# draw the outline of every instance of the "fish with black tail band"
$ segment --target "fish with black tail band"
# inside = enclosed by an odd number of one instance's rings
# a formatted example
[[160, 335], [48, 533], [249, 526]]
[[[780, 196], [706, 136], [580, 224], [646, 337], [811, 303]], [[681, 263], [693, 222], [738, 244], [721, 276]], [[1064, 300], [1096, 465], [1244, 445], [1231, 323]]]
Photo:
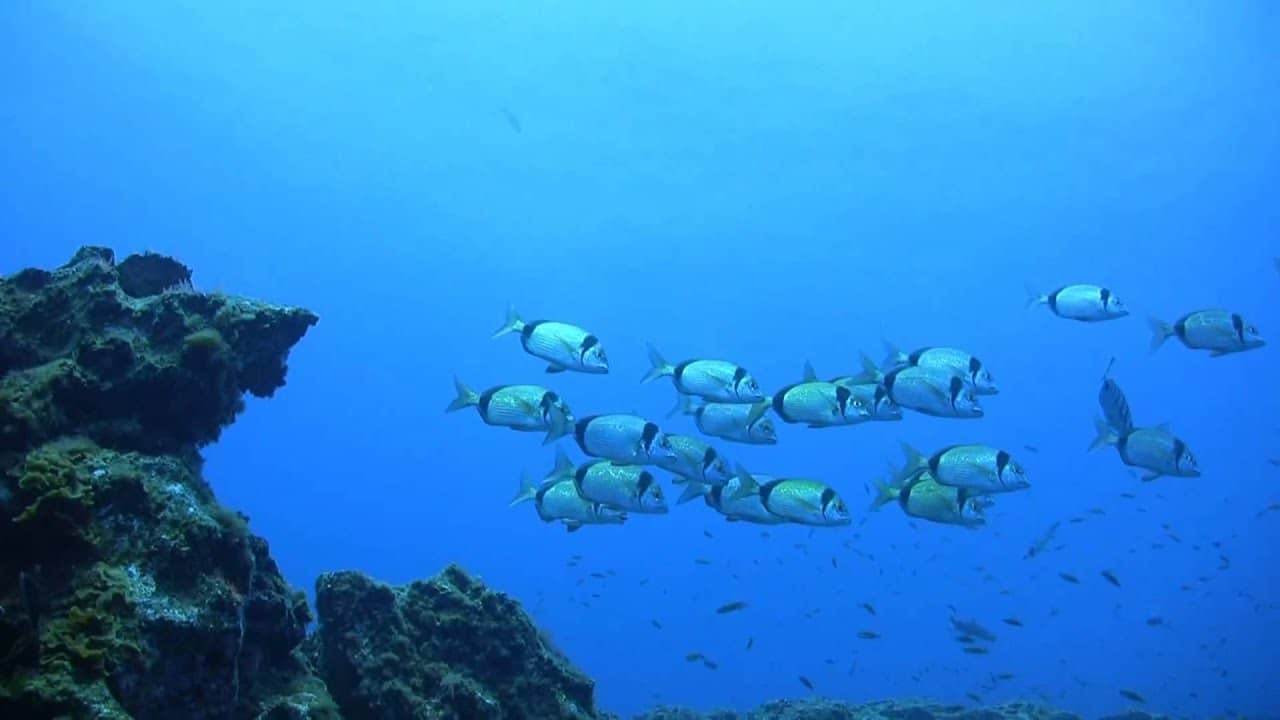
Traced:
[[686, 479], [710, 485], [724, 485], [732, 476], [729, 463], [717, 449], [700, 439], [686, 435], [668, 433], [666, 437], [675, 457], [657, 461], [658, 467], [678, 475]]
[[1138, 427], [1122, 433], [1103, 418], [1096, 418], [1095, 423], [1097, 434], [1089, 449], [1094, 450], [1108, 446], [1115, 446], [1124, 464], [1149, 471], [1141, 479], [1147, 482], [1163, 476], [1186, 477], [1199, 477], [1201, 473], [1196, 458], [1184, 441], [1176, 436], [1164, 425], [1146, 428]]
[[505, 427], [524, 432], [545, 432], [544, 445], [573, 432], [574, 417], [564, 400], [556, 393], [544, 387], [533, 385], [504, 385], [493, 387], [479, 393], [475, 392], [459, 379], [455, 378], [456, 397], [446, 408], [447, 413], [475, 406], [483, 422], [492, 426]]
[[990, 446], [975, 444], [954, 445], [940, 450], [929, 456], [925, 456], [910, 445], [903, 442], [902, 446], [906, 459], [905, 471], [910, 476], [927, 471], [939, 484], [968, 490], [971, 495], [986, 495], [1012, 492], [1029, 488], [1030, 483], [1022, 466], [1007, 452]]
[[735, 403], [708, 403], [682, 394], [671, 414], [679, 413], [693, 417], [700, 432], [706, 435], [744, 444], [763, 445], [773, 445], [777, 443], [776, 426], [766, 414], [771, 404], [765, 401], [750, 405]]
[[553, 373], [572, 371], [593, 374], [606, 374], [609, 370], [607, 354], [597, 336], [577, 326], [562, 322], [541, 320], [524, 322], [512, 306], [508, 310], [506, 322], [493, 333], [494, 339], [512, 333], [518, 333], [522, 345], [526, 352], [549, 363], [546, 372]]
[[[682, 504], [701, 497], [707, 506], [715, 510], [731, 522], [739, 521], [764, 525], [786, 524], [788, 520], [772, 513], [764, 507], [758, 491], [759, 486], [743, 491], [741, 476], [734, 476], [723, 486], [710, 486], [690, 481], [676, 503]], [[772, 482], [774, 478], [762, 475], [756, 477], [757, 482]]]
[[936, 523], [954, 525], [969, 528], [978, 528], [985, 524], [984, 512], [990, 505], [990, 501], [973, 495], [967, 489], [941, 485], [928, 470], [915, 474], [910, 480], [900, 483], [875, 481], [877, 494], [870, 507], [873, 512], [888, 504], [897, 503], [908, 516]]
[[1243, 319], [1239, 314], [1219, 309], [1207, 309], [1189, 313], [1170, 325], [1157, 318], [1149, 318], [1152, 335], [1151, 348], [1153, 352], [1158, 349], [1171, 337], [1176, 337], [1187, 347], [1193, 349], [1208, 350], [1213, 358], [1263, 347], [1265, 341], [1257, 328]]
[[885, 342], [887, 354], [882, 367], [885, 372], [904, 366], [912, 366], [948, 370], [966, 378], [978, 395], [994, 395], [999, 393], [999, 388], [991, 372], [980, 359], [965, 351], [947, 347], [929, 347], [918, 349], [910, 353], [904, 353], [892, 344]]
[[898, 405], [929, 416], [949, 418], [981, 418], [984, 414], [973, 387], [962, 377], [944, 369], [907, 366], [890, 371], [884, 376], [883, 383], [891, 399]]
[[804, 424], [811, 428], [821, 428], [855, 424], [868, 421], [871, 417], [870, 410], [848, 387], [817, 380], [811, 366], [806, 364], [804, 381], [785, 386], [773, 395], [770, 402], [775, 414], [786, 423]]
[[732, 362], [710, 359], [700, 359], [688, 360], [674, 365], [666, 361], [654, 346], [647, 345], [652, 368], [642, 377], [642, 382], [650, 382], [662, 377], [671, 377], [678, 392], [683, 395], [695, 396], [711, 402], [740, 403], [754, 403], [764, 399], [757, 380], [744, 368]]
[[738, 499], [757, 494], [763, 507], [771, 513], [783, 518], [792, 523], [822, 527], [843, 526], [851, 523], [851, 516], [845, 503], [836, 490], [819, 481], [806, 478], [777, 478], [761, 483], [744, 469], [739, 468], [740, 487], [731, 498]]
[[1117, 295], [1108, 288], [1090, 284], [1077, 284], [1065, 286], [1046, 294], [1037, 294], [1029, 290], [1028, 306], [1046, 305], [1056, 316], [1083, 322], [1097, 322], [1116, 319], [1127, 316], [1129, 312]]
[[642, 466], [615, 463], [609, 460], [596, 460], [577, 466], [572, 478], [579, 495], [587, 500], [619, 510], [647, 514], [666, 514], [668, 510], [661, 486], [653, 475]]
[[642, 465], [657, 464], [662, 460], [675, 458], [675, 454], [669, 446], [665, 433], [654, 423], [637, 415], [617, 413], [588, 416], [578, 421], [574, 427], [574, 437], [581, 450], [588, 455], [621, 463]]
[[572, 475], [564, 476], [564, 470], [558, 459], [557, 466], [543, 483], [536, 484], [526, 476], [522, 477], [519, 489], [508, 505], [513, 506], [526, 502], [532, 502], [540, 518], [546, 522], [562, 522], [570, 533], [586, 525], [623, 524], [627, 518], [627, 513], [584, 498], [579, 493]]

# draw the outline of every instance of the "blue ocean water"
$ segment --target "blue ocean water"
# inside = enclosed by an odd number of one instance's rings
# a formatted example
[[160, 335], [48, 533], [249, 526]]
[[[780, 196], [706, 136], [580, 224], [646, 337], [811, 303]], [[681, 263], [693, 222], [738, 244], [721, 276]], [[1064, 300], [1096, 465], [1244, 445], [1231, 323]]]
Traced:
[[[966, 5], [808, 2], [507, 3], [478, 1], [426, 3], [8, 3], [1, 5], [0, 272], [63, 263], [82, 243], [171, 253], [195, 268], [195, 286], [307, 306], [322, 320], [293, 353], [287, 388], [249, 409], [208, 453], [207, 473], [222, 502], [248, 513], [292, 582], [308, 588], [321, 571], [354, 567], [396, 584], [430, 575], [454, 560], [521, 600], [565, 652], [595, 679], [603, 708], [631, 714], [659, 702], [739, 707], [813, 692], [856, 701], [906, 694], [956, 701], [1037, 698], [1090, 716], [1132, 705], [1118, 690], [1141, 692], [1149, 709], [1194, 717], [1280, 713], [1280, 601], [1275, 570], [1280, 514], [1262, 511], [1280, 498], [1280, 392], [1273, 347], [1216, 360], [1173, 343], [1151, 355], [1145, 318], [1222, 305], [1278, 338], [1280, 183], [1280, 7], [1270, 3], [1055, 3]], [[664, 418], [675, 397], [667, 382], [640, 385], [649, 341], [673, 359], [720, 356], [746, 365], [769, 390], [799, 380], [806, 359], [824, 375], [856, 372], [861, 351], [881, 357], [881, 342], [965, 347], [991, 366], [1002, 388], [979, 421], [924, 418], [816, 431], [783, 425], [777, 447], [715, 445], [756, 472], [819, 477], [836, 487], [855, 509], [853, 527], [808, 529], [730, 523], [698, 503], [570, 534], [509, 503], [522, 472], [541, 474], [554, 458], [537, 437], [484, 426], [472, 412], [444, 415], [455, 374], [476, 387], [532, 381], [559, 389], [577, 413], [640, 412], [675, 432], [694, 432], [690, 418]], [[895, 506], [869, 513], [867, 489], [904, 441], [924, 449], [975, 441], [1008, 449], [1032, 472], [1032, 489], [1000, 498], [980, 531], [910, 521]], [[1099, 379], [1109, 358], [1141, 424], [1168, 422], [1199, 456], [1203, 477], [1140, 483], [1110, 450], [1088, 454]], [[571, 321], [599, 334], [613, 361], [610, 375], [548, 374], [513, 338], [489, 339], [510, 302], [527, 317]], [[1088, 326], [1025, 307], [1025, 285], [1044, 291], [1076, 281], [1110, 286], [1133, 308], [1130, 318]], [[950, 636], [951, 613], [980, 620], [1000, 636], [987, 656], [965, 655]], [[1063, 523], [1047, 551], [1024, 560], [1027, 549], [1054, 521]], [[717, 671], [684, 660], [693, 651], [715, 660]], [[714, 608], [735, 599], [750, 606], [721, 616]]]

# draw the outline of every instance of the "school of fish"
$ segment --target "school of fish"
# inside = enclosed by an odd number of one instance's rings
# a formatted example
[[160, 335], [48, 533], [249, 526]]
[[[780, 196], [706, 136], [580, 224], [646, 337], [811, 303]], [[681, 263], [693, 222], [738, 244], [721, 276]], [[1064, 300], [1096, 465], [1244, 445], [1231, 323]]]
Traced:
[[[541, 520], [562, 524], [571, 532], [588, 525], [623, 524], [630, 514], [665, 514], [671, 509], [654, 469], [671, 473], [671, 483], [682, 487], [676, 505], [699, 499], [728, 520], [767, 525], [788, 523], [821, 527], [846, 526], [853, 520], [848, 505], [834, 486], [818, 479], [757, 473], [732, 462], [706, 439], [665, 431], [657, 422], [628, 412], [575, 417], [563, 396], [548, 387], [532, 384], [499, 385], [477, 392], [455, 377], [455, 395], [445, 412], [474, 407], [484, 424], [543, 435], [545, 445], [570, 436], [588, 460], [577, 465], [559, 448], [554, 465], [539, 482], [524, 476], [510, 505], [531, 502]], [[940, 418], [979, 419], [986, 414], [980, 399], [1000, 393], [994, 375], [976, 355], [952, 347], [924, 347], [908, 353], [891, 346], [882, 364], [862, 356], [862, 373], [822, 380], [807, 362], [801, 380], [767, 394], [746, 367], [724, 359], [696, 358], [672, 363], [650, 344], [650, 368], [641, 383], [670, 379], [678, 398], [670, 414], [690, 415], [700, 434], [719, 441], [769, 446], [778, 443], [775, 420], [814, 429], [903, 420], [904, 410]], [[896, 503], [908, 517], [969, 528], [981, 527], [997, 496], [1032, 487], [1023, 466], [1006, 450], [979, 444], [958, 444], [925, 453], [903, 443], [904, 463], [876, 485], [871, 511]], [[1115, 446], [1122, 462], [1144, 472], [1143, 479], [1200, 476], [1200, 468], [1187, 443], [1164, 425], [1136, 426], [1127, 400], [1107, 366], [1098, 399], [1102, 412], [1090, 450]], [[598, 336], [573, 324], [548, 320], [524, 321], [513, 307], [493, 337], [516, 334], [525, 352], [547, 363], [545, 373], [609, 374], [609, 358]], [[1152, 352], [1171, 338], [1216, 357], [1257, 349], [1265, 344], [1260, 331], [1237, 314], [1223, 309], [1201, 309], [1171, 322], [1150, 318]], [[1123, 319], [1130, 312], [1110, 288], [1076, 283], [1043, 294], [1029, 292], [1029, 307], [1043, 306], [1060, 318], [1091, 323]]]

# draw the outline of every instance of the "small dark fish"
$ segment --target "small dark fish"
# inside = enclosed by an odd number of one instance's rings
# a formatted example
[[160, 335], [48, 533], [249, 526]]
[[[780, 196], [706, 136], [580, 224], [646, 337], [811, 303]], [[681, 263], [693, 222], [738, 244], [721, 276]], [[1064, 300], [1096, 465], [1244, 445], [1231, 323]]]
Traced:
[[751, 650], [754, 644], [754, 637], [749, 637], [747, 643], [746, 641], [745, 650]]
[[713, 661], [709, 659], [704, 658], [702, 661], [703, 665], [708, 669], [713, 670], [718, 670], [718, 664]]
[[1152, 616], [1147, 619], [1146, 622], [1147, 626], [1156, 627], [1163, 625], [1164, 621], [1162, 617], [1158, 616]]
[[996, 676], [996, 679], [1002, 681], [1013, 679], [1016, 676], [1012, 673], [1005, 672], [1007, 673], [1001, 673]]
[[590, 572], [590, 577], [598, 579], [604, 579], [608, 576], [606, 574], [598, 572]]
[[660, 630], [663, 629], [663, 625], [659, 621], [655, 619], [651, 619], [651, 625], [655, 628]]
[[962, 644], [970, 644], [976, 641], [974, 637], [966, 635], [959, 635], [954, 637], [955, 641]]
[[1136, 499], [1137, 496], [1135, 494], [1128, 492], [1124, 492], [1119, 496], [1126, 499]]
[[799, 678], [800, 683], [810, 690], [814, 690], [814, 683], [808, 678], [802, 675]]
[[1077, 516], [1070, 519], [1071, 524], [1079, 524], [1085, 522], [1086, 518]]
[[985, 647], [972, 645], [968, 645], [963, 648], [964, 653], [976, 655], [984, 655], [989, 654], [989, 650]]
[[1256, 517], [1261, 517], [1268, 512], [1280, 510], [1280, 502], [1276, 502], [1270, 504], [1265, 508], [1257, 513]]
[[1269, 459], [1269, 463], [1274, 466], [1280, 467], [1280, 458], [1272, 458], [1274, 459]]
[[1059, 572], [1058, 574], [1060, 578], [1067, 582], [1074, 584], [1080, 584], [1079, 579], [1073, 575], [1063, 572]]
[[686, 661], [691, 662], [697, 662], [702, 660], [706, 657], [702, 653], [698, 652], [690, 652], [685, 657]]
[[744, 601], [733, 601], [720, 606], [716, 611], [717, 614], [726, 614], [742, 610], [748, 607], [748, 603]]
[[1024, 626], [1023, 622], [1019, 619], [1015, 617], [1009, 617], [1001, 619], [1005, 624], [1016, 627], [1022, 627]]
[[709, 531], [705, 530], [703, 530], [703, 535], [707, 538], [714, 538], [713, 534]]
[[837, 568], [838, 570], [838, 562], [836, 557], [832, 556], [831, 560], [831, 564], [833, 568]]
[[966, 696], [975, 703], [981, 704], [983, 701], [981, 697], [976, 694], [971, 692], [967, 692]]
[[711, 560], [704, 558], [696, 558], [695, 563], [699, 565], [708, 566], [712, 564]]
[[519, 133], [522, 131], [522, 126], [517, 116], [509, 109], [503, 106], [500, 111], [509, 126], [514, 132]]
[[1040, 453], [1039, 449], [1035, 446], [1027, 444], [1024, 444], [1023, 448], [1030, 452], [1035, 453]]
[[1104, 570], [1100, 573], [1108, 582], [1117, 587], [1122, 586], [1115, 574], [1108, 570]]
[[1104, 509], [1099, 507], [1094, 507], [1089, 509], [1089, 513], [1096, 515], [1105, 515], [1106, 513]]
[[1126, 689], [1120, 689], [1119, 694], [1132, 701], [1145, 704], [1145, 698], [1137, 692]]
[[879, 634], [873, 631], [861, 631], [857, 633], [857, 637], [861, 639], [868, 640], [872, 640], [880, 638]]
[[859, 605], [873, 616], [877, 616], [877, 612], [873, 606], [870, 603], [864, 602]]

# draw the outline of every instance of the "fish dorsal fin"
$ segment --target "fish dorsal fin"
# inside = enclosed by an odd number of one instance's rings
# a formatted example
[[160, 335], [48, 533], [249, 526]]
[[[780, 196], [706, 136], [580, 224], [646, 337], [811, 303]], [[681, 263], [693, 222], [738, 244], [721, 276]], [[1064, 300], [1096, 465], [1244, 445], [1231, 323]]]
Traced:
[[804, 365], [803, 374], [803, 382], [814, 382], [818, 381], [818, 377], [814, 368], [810, 361], [806, 361]]

